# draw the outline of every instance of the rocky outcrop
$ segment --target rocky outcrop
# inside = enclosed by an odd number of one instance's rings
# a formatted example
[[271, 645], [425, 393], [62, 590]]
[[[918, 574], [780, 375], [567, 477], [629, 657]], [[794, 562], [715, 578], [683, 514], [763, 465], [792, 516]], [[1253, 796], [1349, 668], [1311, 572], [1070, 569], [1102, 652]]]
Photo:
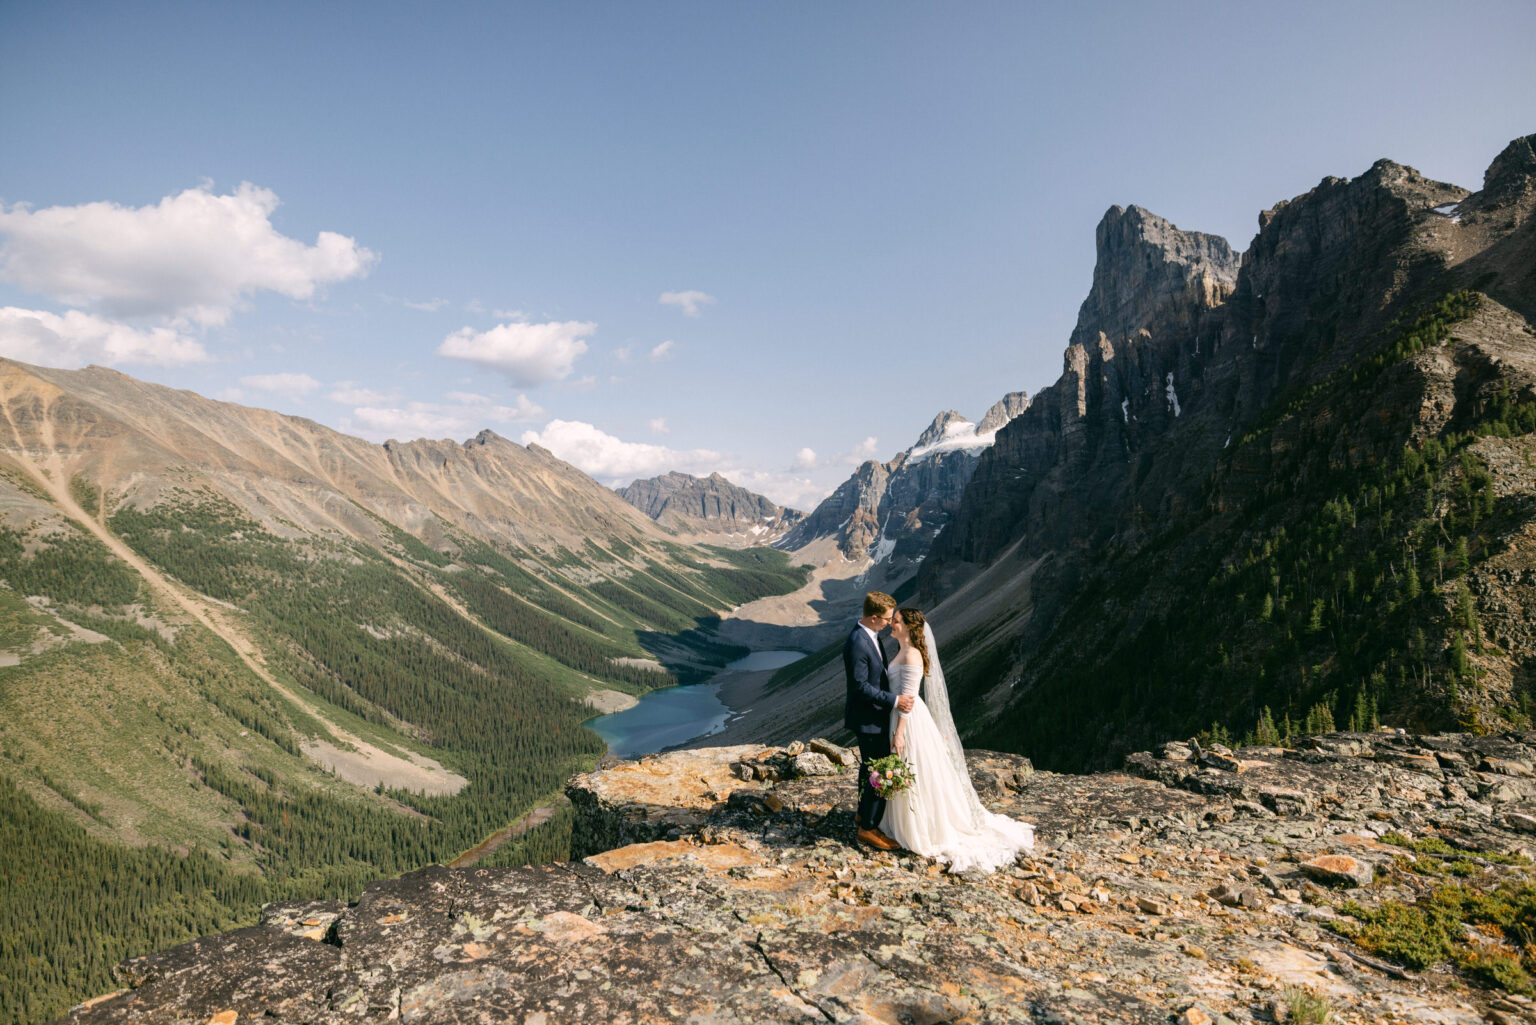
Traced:
[[[1099, 535], [1112, 533], [1124, 522], [1106, 517], [1125, 510], [1129, 455], [1191, 413], [1205, 362], [1213, 354], [1215, 321], [1208, 319], [1231, 295], [1237, 280], [1237, 259], [1223, 239], [1201, 233], [1181, 231], [1165, 220], [1135, 207], [1109, 209], [1097, 228], [1098, 257], [1092, 289], [1083, 304], [1065, 356], [1063, 378], [1037, 395], [1026, 412], [998, 433], [997, 443], [981, 457], [982, 475], [935, 552], [938, 564], [924, 570], [926, 592], [942, 593], [964, 572], [955, 563], [984, 567], [1019, 536], [1027, 534], [1034, 552], [1060, 547], [1086, 527]], [[1197, 351], [1202, 323], [1207, 332], [1205, 353]]]
[[1536, 135], [1515, 139], [1497, 156], [1486, 171], [1483, 186], [1475, 203], [1471, 204], [1471, 209], [1507, 207], [1529, 202], [1536, 190]]
[[1154, 328], [1171, 329], [1179, 318], [1198, 317], [1201, 311], [1222, 304], [1236, 285], [1240, 259], [1223, 237], [1179, 229], [1165, 219], [1135, 205], [1128, 208], [1110, 207], [1096, 229], [1097, 260], [1091, 290], [1081, 306], [1071, 345], [1093, 346], [1101, 336], [1115, 343], [1152, 335]]
[[[1428, 1021], [1461, 1024], [1536, 1022], [1536, 1004], [1447, 970], [1410, 971], [1347, 939], [1364, 909], [1414, 900], [1443, 883], [1447, 864], [1482, 891], [1528, 874], [1536, 807], [1536, 734], [1492, 736], [1320, 735], [1293, 749], [1201, 749], [1194, 740], [1131, 756], [1126, 771], [1079, 776], [1034, 771], [1025, 758], [972, 751], [967, 760], [985, 805], [1038, 824], [1038, 849], [997, 874], [956, 877], [910, 852], [880, 853], [850, 844], [854, 772], [746, 782], [731, 767], [758, 760], [790, 764], [787, 750], [735, 748], [669, 754], [572, 779], [569, 789], [587, 832], [637, 840], [568, 864], [512, 869], [426, 869], [370, 886], [352, 906], [333, 901], [268, 905], [260, 925], [125, 962], [118, 974], [125, 988], [72, 1010], [67, 1020], [84, 1024], [270, 1020], [321, 1023], [384, 1019], [418, 1022], [728, 1021], [1225, 1023], [1291, 1021], [1285, 999], [1310, 990], [1343, 1022]], [[1467, 939], [1485, 958], [1513, 943], [1486, 932]]]
[[1027, 391], [1011, 392], [990, 407], [976, 427], [977, 436], [983, 436], [993, 434], [1028, 408], [1030, 401]]
[[679, 472], [670, 472], [658, 477], [634, 481], [628, 486], [616, 489], [621, 498], [664, 526], [687, 533], [740, 535], [748, 543], [772, 543], [803, 518], [805, 514], [776, 504], [764, 497], [737, 486], [718, 473], [702, 478]]

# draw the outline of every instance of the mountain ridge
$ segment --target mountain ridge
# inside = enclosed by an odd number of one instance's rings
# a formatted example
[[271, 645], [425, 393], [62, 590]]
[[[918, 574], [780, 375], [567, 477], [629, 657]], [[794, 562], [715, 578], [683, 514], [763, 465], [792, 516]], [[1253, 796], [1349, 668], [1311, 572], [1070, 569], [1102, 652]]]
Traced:
[[[851, 476], [789, 532], [776, 546], [793, 552], [824, 538], [833, 540], [845, 559], [867, 554], [877, 564], [895, 556], [902, 566], [885, 574], [898, 582], [911, 573], [927, 553], [927, 542], [940, 530], [974, 469], [978, 452], [991, 444], [991, 434], [1030, 406], [1027, 392], [1010, 392], [991, 406], [977, 424], [952, 409], [937, 414], [914, 443], [887, 462], [866, 459]], [[895, 527], [889, 537], [885, 531], [893, 522]]]
[[621, 498], [663, 526], [690, 534], [721, 535], [745, 544], [770, 544], [781, 537], [804, 517], [804, 513], [777, 504], [730, 481], [716, 471], [703, 478], [672, 470], [658, 477], [636, 480], [627, 486], [615, 489]]

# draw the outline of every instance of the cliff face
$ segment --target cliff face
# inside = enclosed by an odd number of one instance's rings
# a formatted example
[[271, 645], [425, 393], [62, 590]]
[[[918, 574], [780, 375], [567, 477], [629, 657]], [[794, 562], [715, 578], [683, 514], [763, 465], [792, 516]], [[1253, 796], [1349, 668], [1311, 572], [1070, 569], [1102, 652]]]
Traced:
[[1102, 336], [1115, 342], [1152, 335], [1154, 327], [1165, 333], [1194, 325], [1202, 311], [1221, 304], [1232, 291], [1237, 277], [1239, 257], [1222, 237], [1191, 231], [1182, 231], [1164, 219], [1134, 205], [1126, 209], [1110, 207], [1096, 229], [1097, 260], [1092, 287], [1082, 306], [1070, 344], [1092, 346]]
[[989, 808], [1037, 823], [1040, 849], [997, 874], [957, 877], [911, 853], [878, 853], [849, 843], [856, 774], [793, 748], [736, 747], [670, 754], [574, 778], [567, 789], [578, 810], [578, 835], [620, 844], [571, 863], [515, 869], [426, 869], [369, 886], [358, 900], [268, 904], [259, 925], [127, 961], [116, 972], [124, 988], [71, 1010], [66, 1020], [82, 1024], [265, 1021], [328, 1023], [381, 1019], [411, 1022], [969, 1022], [1227, 1023], [1294, 1020], [1287, 996], [1310, 990], [1342, 1021], [1529, 1022], [1532, 1003], [1476, 973], [1497, 958], [1513, 973], [1527, 954], [1493, 930], [1457, 932], [1447, 969], [1418, 974], [1347, 938], [1377, 909], [1403, 909], [1450, 884], [1486, 895], [1525, 876], [1536, 817], [1536, 735], [1485, 737], [1383, 733], [1312, 736], [1298, 749], [1203, 750], [1178, 742], [1130, 757], [1123, 772], [1078, 776], [1037, 772], [1022, 758], [971, 751], [970, 773]]
[[[941, 591], [946, 585], [929, 581], [960, 577], [964, 571], [949, 568], [956, 560], [984, 567], [1021, 535], [1028, 535], [1032, 552], [1063, 545], [1087, 518], [1098, 532], [1116, 529], [1103, 512], [1122, 506], [1127, 459], [1148, 440], [1167, 432], [1183, 417], [1199, 389], [1215, 343], [1209, 336], [1217, 321], [1213, 314], [1234, 291], [1238, 262], [1223, 239], [1182, 230], [1135, 206], [1109, 209], [1097, 228], [1098, 259], [1092, 289], [1084, 301], [1065, 356], [1062, 378], [1042, 392], [981, 458], [974, 495], [957, 511], [953, 529], [936, 542], [935, 565], [924, 570], [925, 593]], [[1203, 327], [1207, 335], [1205, 353], [1194, 351]]]
[[[1098, 228], [1099, 262], [1057, 381], [996, 436], [919, 574], [919, 599], [933, 612], [951, 679], [963, 680], [972, 723], [988, 745], [1022, 750], [1055, 765], [1101, 765], [1154, 736], [1222, 723], [1242, 732], [1269, 706], [1299, 717], [1319, 701], [1345, 716], [1355, 698], [1376, 700], [1400, 721], [1446, 726], [1473, 713], [1518, 721], [1536, 650], [1515, 622], [1536, 609], [1536, 592], [1521, 582], [1533, 563], [1530, 401], [1534, 400], [1531, 141], [1511, 143], [1476, 195], [1383, 160], [1354, 180], [1331, 179], [1265, 213], [1239, 268], [1219, 239], [1181, 231], [1138, 209], [1111, 209]], [[1063, 734], [1060, 720], [1079, 723], [1082, 733]]]
[[777, 505], [766, 498], [737, 486], [716, 472], [703, 479], [678, 472], [670, 472], [658, 477], [636, 481], [616, 491], [624, 500], [664, 526], [687, 533], [739, 535], [745, 543], [770, 543], [781, 537], [805, 516], [802, 512]]

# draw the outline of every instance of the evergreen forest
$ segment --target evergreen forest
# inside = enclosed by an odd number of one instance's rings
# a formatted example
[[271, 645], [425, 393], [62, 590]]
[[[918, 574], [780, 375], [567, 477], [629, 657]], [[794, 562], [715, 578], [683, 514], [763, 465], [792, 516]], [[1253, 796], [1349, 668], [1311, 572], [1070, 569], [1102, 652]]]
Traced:
[[[591, 713], [579, 700], [596, 687], [636, 694], [706, 674], [743, 651], [709, 640], [717, 614], [737, 603], [798, 588], [805, 573], [777, 551], [591, 542], [581, 553], [496, 545], [458, 531], [436, 548], [383, 521], [378, 546], [311, 535], [281, 536], [208, 487], [147, 508], [105, 502], [109, 530], [178, 583], [235, 611], [282, 690], [257, 677], [222, 638], [194, 622], [163, 629], [159, 599], [132, 569], [69, 520], [46, 530], [0, 529], [0, 609], [10, 643], [47, 635], [20, 664], [0, 667], [0, 992], [7, 994], [0, 1023], [36, 1022], [116, 986], [110, 968], [128, 957], [253, 922], [262, 903], [282, 899], [356, 898], [369, 881], [453, 859], [538, 806], [555, 808], [552, 818], [497, 849], [482, 864], [543, 863], [568, 857], [571, 814], [561, 795], [567, 777], [592, 768], [605, 746], [581, 724]], [[466, 782], [452, 794], [344, 785], [302, 756], [305, 744], [330, 736], [330, 723], [385, 750], [430, 758]], [[667, 638], [663, 664], [646, 647]]]
[[[1536, 402], [1499, 389], [1476, 399], [1469, 412], [1422, 436], [1384, 437], [1376, 413], [1354, 397], [1398, 388], [1424, 350], [1456, 346], [1455, 328], [1478, 310], [1477, 292], [1454, 292], [1394, 323], [1349, 363], [1279, 396], [1240, 438], [1235, 438], [1205, 483], [1203, 505], [1130, 554], [1112, 547], [1099, 552], [1049, 642], [1025, 653], [960, 637], [953, 647], [979, 651], [966, 666], [968, 680], [998, 679], [1022, 664], [1027, 677], [1043, 682], [1004, 715], [968, 724], [977, 746], [1029, 752], [1042, 765], [1066, 769], [1098, 768], [1141, 745], [1198, 733], [1209, 741], [1271, 744], [1331, 729], [1372, 729], [1388, 717], [1396, 725], [1423, 727], [1453, 718], [1464, 729], [1485, 730], [1530, 723], [1531, 693], [1517, 685], [1508, 698], [1490, 696], [1480, 658], [1499, 651], [1500, 637], [1480, 622], [1468, 574], [1500, 549], [1499, 537], [1530, 517], [1524, 497], [1497, 493], [1487, 464], [1489, 439], [1522, 439], [1536, 431]], [[1260, 494], [1233, 502], [1228, 484], [1243, 463], [1266, 462]], [[1340, 458], [1341, 438], [1351, 439], [1348, 458]]]

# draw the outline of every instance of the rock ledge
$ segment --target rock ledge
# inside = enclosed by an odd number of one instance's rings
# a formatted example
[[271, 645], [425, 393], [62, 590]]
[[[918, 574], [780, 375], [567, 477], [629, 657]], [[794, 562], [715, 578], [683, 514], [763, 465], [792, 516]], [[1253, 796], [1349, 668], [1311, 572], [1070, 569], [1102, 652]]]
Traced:
[[[1335, 734], [1294, 749], [1201, 750], [1192, 740], [1129, 756], [1125, 772], [1077, 776], [1035, 772], [1025, 758], [975, 751], [969, 763], [984, 804], [1037, 823], [1041, 848], [994, 876], [954, 877], [920, 856], [872, 852], [849, 844], [855, 772], [768, 747], [682, 751], [574, 778], [569, 785], [588, 857], [568, 864], [517, 869], [426, 869], [370, 886], [356, 905], [322, 902], [268, 905], [259, 925], [126, 962], [118, 971], [126, 989], [73, 1009], [71, 1022], [205, 1023], [210, 1021], [605, 1022], [1283, 1022], [1283, 987], [1298, 984], [1328, 998], [1337, 1022], [1536, 1023], [1536, 1010], [1523, 998], [1478, 989], [1446, 971], [1411, 974], [1369, 956], [1326, 927], [1345, 897], [1367, 904], [1413, 897], [1412, 853], [1382, 837], [1439, 837], [1477, 850], [1522, 853], [1536, 822], [1536, 734], [1493, 737]], [[1526, 877], [1529, 864], [1486, 867], [1485, 871]], [[779, 778], [757, 778], [752, 763], [771, 764]], [[793, 776], [795, 764], [816, 765], [816, 775]]]

